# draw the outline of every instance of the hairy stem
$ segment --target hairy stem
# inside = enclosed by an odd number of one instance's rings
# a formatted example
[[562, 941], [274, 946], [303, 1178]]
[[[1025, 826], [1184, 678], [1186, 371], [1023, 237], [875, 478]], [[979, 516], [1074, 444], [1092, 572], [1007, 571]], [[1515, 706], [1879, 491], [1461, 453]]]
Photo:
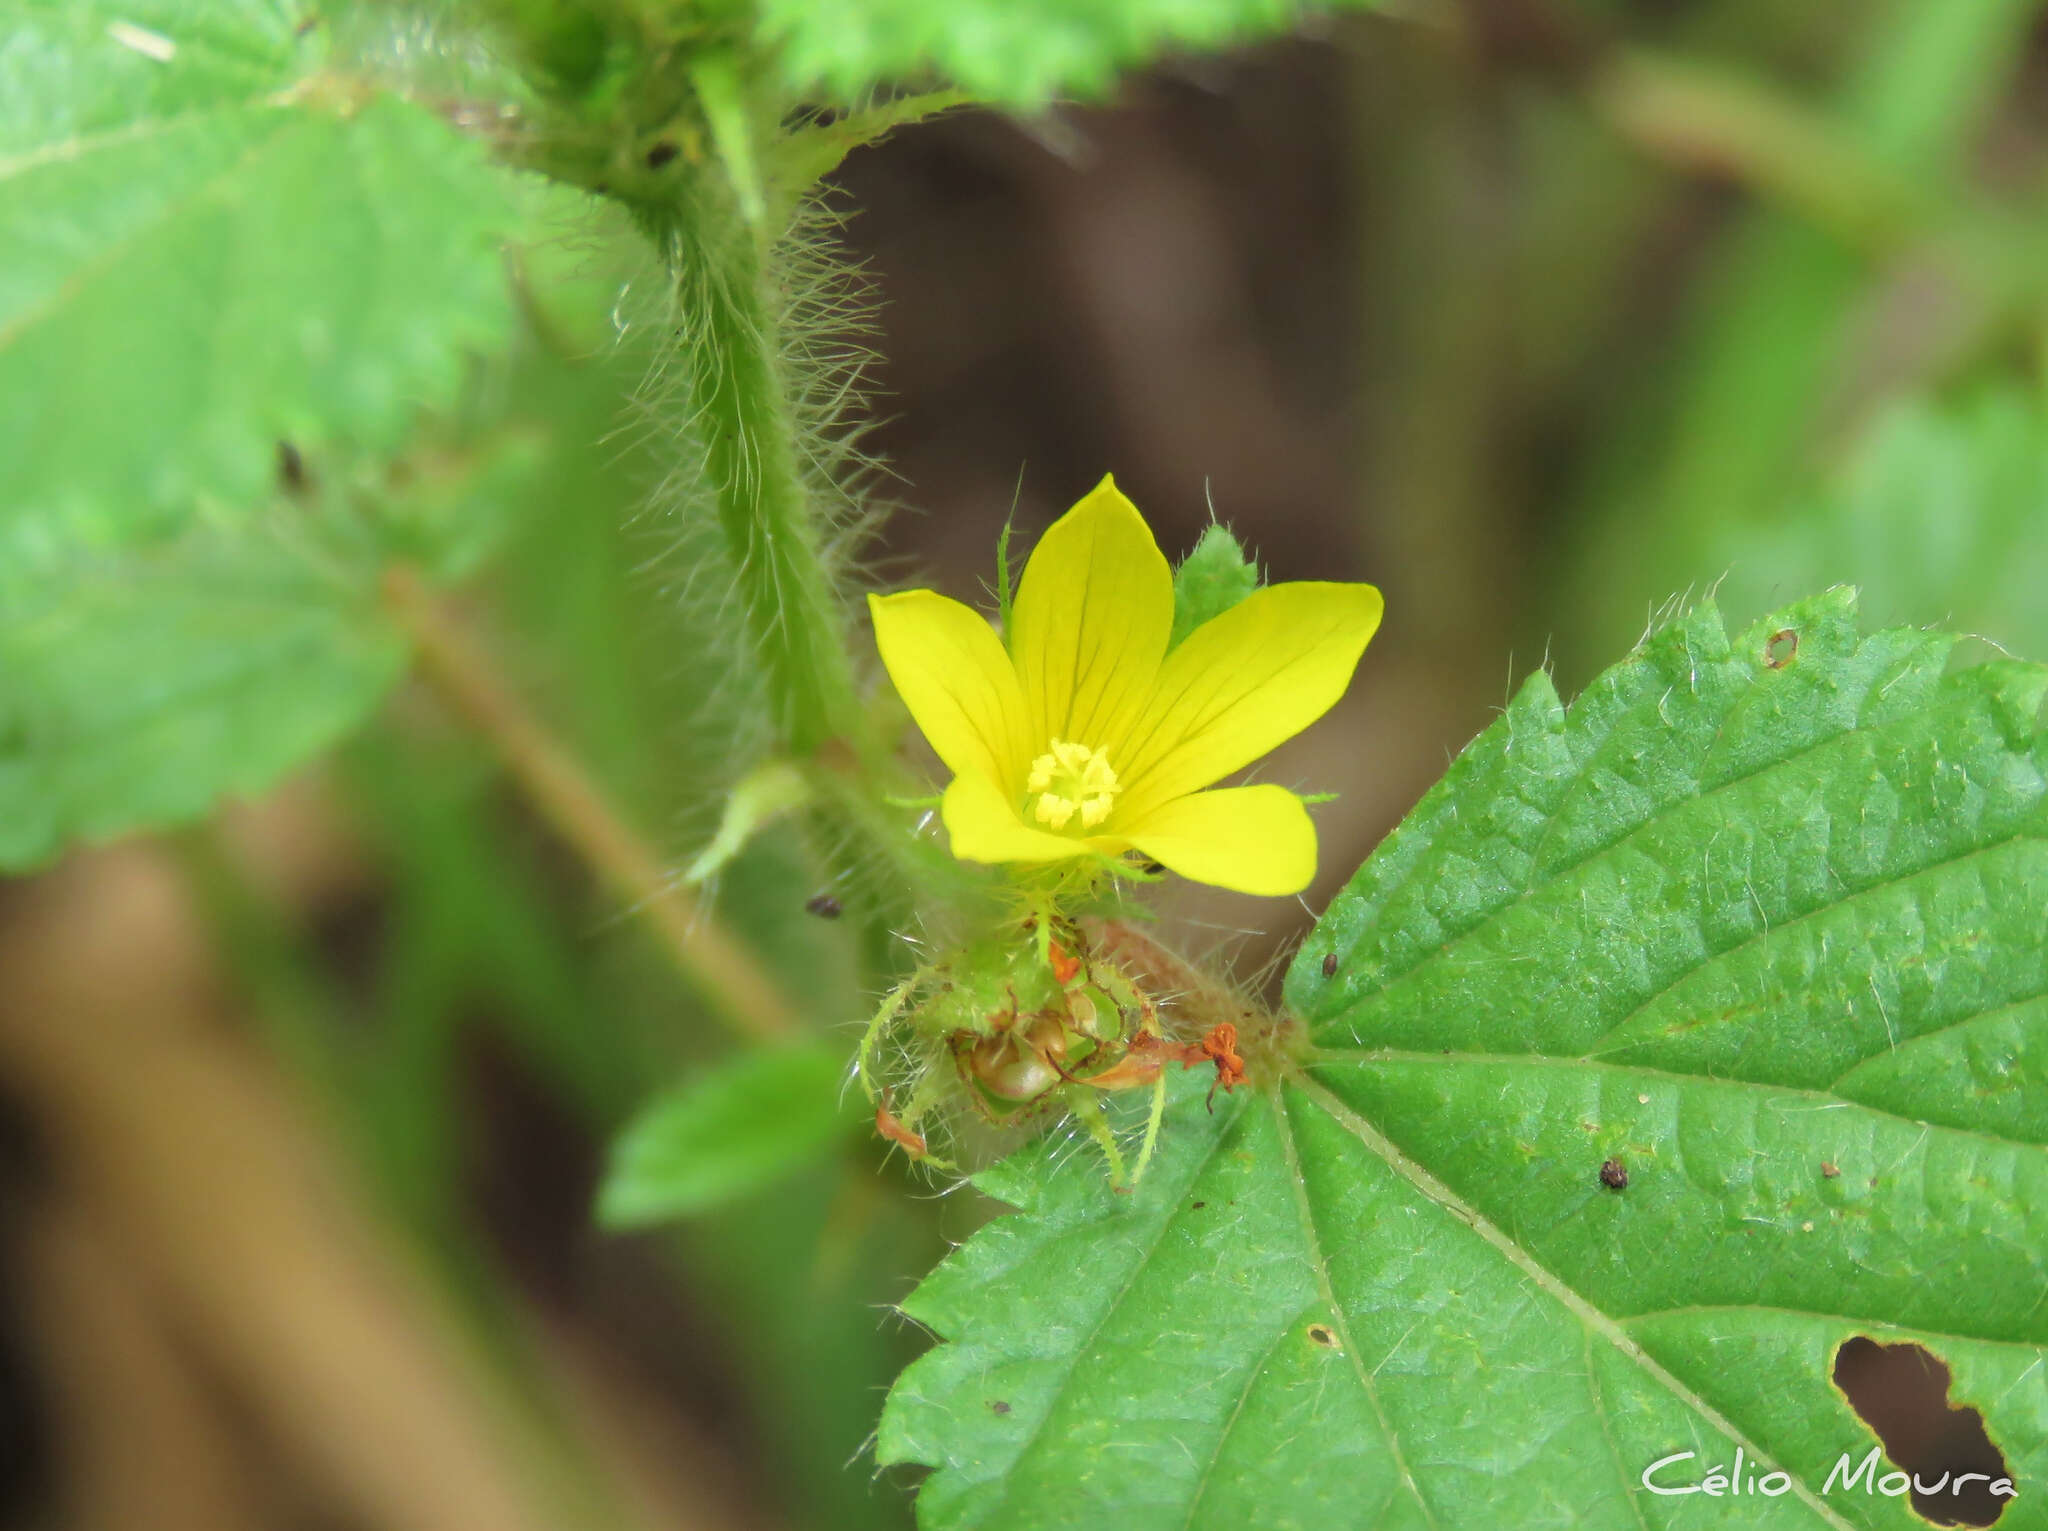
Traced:
[[384, 583], [385, 605], [414, 644], [421, 672], [453, 709], [490, 742], [537, 811], [613, 891], [646, 916], [662, 937], [679, 968], [719, 1017], [743, 1034], [761, 1041], [793, 1034], [797, 1025], [794, 1007], [775, 982], [713, 914], [665, 875], [657, 858], [625, 822], [577, 759], [538, 722], [500, 678], [493, 663], [413, 571], [401, 566], [387, 571]]
[[1200, 1034], [1221, 1023], [1242, 1024], [1249, 1028], [1272, 1019], [1261, 1015], [1245, 998], [1202, 971], [1137, 926], [1125, 920], [1113, 919], [1100, 923], [1099, 950], [1124, 965], [1149, 993], [1162, 997], [1176, 1010], [1183, 1030]]
[[816, 512], [779, 344], [780, 304], [771, 288], [764, 250], [736, 210], [715, 196], [648, 214], [656, 241], [674, 272], [679, 322], [688, 335], [678, 358], [702, 460], [701, 472], [733, 559], [747, 633], [763, 663], [778, 733], [794, 753], [811, 755], [830, 739], [857, 740], [863, 730], [842, 612], [824, 561], [823, 517]]

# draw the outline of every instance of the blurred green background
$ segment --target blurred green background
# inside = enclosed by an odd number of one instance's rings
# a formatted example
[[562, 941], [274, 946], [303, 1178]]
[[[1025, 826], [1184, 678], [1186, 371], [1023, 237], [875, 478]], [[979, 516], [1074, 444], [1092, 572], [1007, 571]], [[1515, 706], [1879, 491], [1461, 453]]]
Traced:
[[[1533, 666], [1552, 664], [1568, 692], [1621, 653], [1665, 603], [1710, 592], [1739, 620], [1826, 584], [1856, 582], [1879, 620], [1952, 626], [2048, 658], [2048, 441], [2040, 396], [2048, 319], [2048, 26], [2021, 1], [1418, 0], [1235, 55], [1167, 64], [1129, 82], [1113, 105], [1025, 120], [968, 112], [902, 131], [841, 169], [833, 205], [877, 295], [872, 435], [897, 511], [862, 553], [875, 578], [979, 595], [1005, 515], [1033, 533], [1110, 470], [1177, 555], [1213, 514], [1245, 535], [1275, 578], [1372, 579], [1389, 614], [1346, 702], [1272, 759], [1267, 776], [1339, 798], [1320, 810], [1324, 874], [1301, 905], [1183, 889], [1166, 900], [1180, 938], [1249, 973], [1270, 962]], [[877, 1475], [863, 1448], [890, 1377], [922, 1344], [888, 1309], [987, 1209], [908, 1175], [849, 1117], [765, 1189], [661, 1231], [623, 1236], [592, 1227], [607, 1140], [641, 1105], [733, 1052], [634, 910], [591, 883], [481, 746], [424, 689], [408, 688], [336, 756], [198, 829], [85, 854], [0, 889], [0, 1498], [8, 1525], [177, 1528], [878, 1527], [908, 1524], [911, 1483]], [[577, 213], [527, 271], [525, 329], [510, 354], [479, 358], [460, 410], [430, 422], [408, 469], [514, 527], [464, 610], [531, 711], [572, 743], [672, 867], [701, 850], [751, 742], [717, 625], [717, 558], [661, 511], [662, 417], [626, 406], [661, 343], [628, 233]], [[714, 904], [846, 1048], [875, 1002], [858, 925], [805, 911], [842, 891], [794, 835], [771, 832], [717, 880]]]

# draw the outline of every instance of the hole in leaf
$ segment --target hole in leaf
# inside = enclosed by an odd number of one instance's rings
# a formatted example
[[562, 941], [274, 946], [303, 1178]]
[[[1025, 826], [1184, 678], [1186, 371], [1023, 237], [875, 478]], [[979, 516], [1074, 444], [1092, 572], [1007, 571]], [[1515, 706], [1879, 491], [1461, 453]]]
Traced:
[[[1947, 1399], [1952, 1375], [1945, 1363], [1924, 1348], [1913, 1343], [1881, 1344], [1861, 1335], [1845, 1340], [1836, 1353], [1832, 1377], [1862, 1420], [1876, 1433], [1887, 1457], [1915, 1479], [1910, 1498], [1916, 1513], [1937, 1524], [1984, 1527], [1996, 1523], [2009, 1499], [1991, 1494], [1991, 1482], [2010, 1476], [2004, 1458], [1989, 1437], [1977, 1408], [1952, 1406]], [[1958, 1475], [1982, 1474], [1956, 1490]], [[1921, 1493], [1921, 1484], [1936, 1492]]]
[[1765, 646], [1765, 663], [1770, 669], [1782, 669], [1792, 662], [1798, 653], [1799, 640], [1797, 631], [1789, 628], [1776, 631], [1767, 640]]

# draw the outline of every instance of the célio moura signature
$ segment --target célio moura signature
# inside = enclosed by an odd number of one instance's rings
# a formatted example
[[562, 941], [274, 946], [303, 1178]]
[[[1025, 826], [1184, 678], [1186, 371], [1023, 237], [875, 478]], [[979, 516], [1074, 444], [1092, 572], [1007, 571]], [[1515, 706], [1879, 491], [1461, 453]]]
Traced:
[[[1651, 1493], [1666, 1496], [1702, 1493], [1711, 1497], [1757, 1495], [1776, 1497], [1790, 1491], [1794, 1480], [1781, 1469], [1758, 1474], [1754, 1460], [1746, 1464], [1743, 1450], [1738, 1446], [1732, 1468], [1715, 1467], [1689, 1483], [1677, 1465], [1697, 1458], [1694, 1451], [1677, 1452], [1651, 1463], [1641, 1474], [1641, 1485]], [[1865, 1492], [1900, 1497], [1912, 1491], [1925, 1495], [1958, 1492], [1973, 1481], [1986, 1483], [1992, 1496], [2011, 1498], [2018, 1494], [2010, 1478], [1979, 1472], [1943, 1473], [1929, 1483], [1902, 1470], [1879, 1474], [1881, 1448], [1874, 1447], [1853, 1467], [1848, 1452], [1840, 1455], [1824, 1482], [1821, 1493], [1852, 1492], [1860, 1485]]]

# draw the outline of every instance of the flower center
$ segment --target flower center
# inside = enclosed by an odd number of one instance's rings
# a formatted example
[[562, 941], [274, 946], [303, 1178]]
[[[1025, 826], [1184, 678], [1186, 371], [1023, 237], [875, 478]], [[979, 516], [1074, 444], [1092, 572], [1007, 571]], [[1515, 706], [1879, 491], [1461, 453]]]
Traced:
[[1078, 813], [1081, 828], [1093, 828], [1108, 816], [1120, 783], [1103, 750], [1054, 738], [1050, 750], [1033, 760], [1026, 789], [1034, 800], [1032, 811], [1037, 821], [1056, 830], [1065, 829]]

